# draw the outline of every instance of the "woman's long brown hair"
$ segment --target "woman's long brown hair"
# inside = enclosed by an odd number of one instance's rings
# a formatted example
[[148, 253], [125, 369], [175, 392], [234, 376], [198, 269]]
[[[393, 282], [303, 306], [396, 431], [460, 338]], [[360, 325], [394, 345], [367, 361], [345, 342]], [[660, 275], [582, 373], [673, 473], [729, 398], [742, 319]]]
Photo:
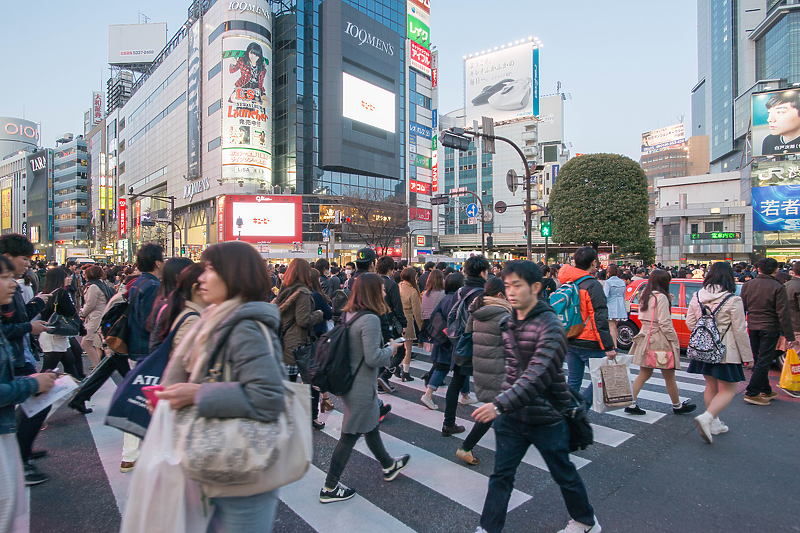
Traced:
[[648, 309], [649, 299], [653, 292], [656, 291], [668, 296], [669, 298], [669, 287], [671, 279], [672, 279], [670, 273], [661, 269], [655, 269], [650, 273], [647, 284], [640, 299], [640, 311], [645, 311]]
[[350, 299], [346, 306], [344, 307], [343, 312], [352, 313], [362, 311], [370, 311], [379, 316], [386, 314], [389, 310], [385, 302], [383, 295], [383, 281], [379, 275], [371, 273], [365, 273], [358, 276], [353, 284]]

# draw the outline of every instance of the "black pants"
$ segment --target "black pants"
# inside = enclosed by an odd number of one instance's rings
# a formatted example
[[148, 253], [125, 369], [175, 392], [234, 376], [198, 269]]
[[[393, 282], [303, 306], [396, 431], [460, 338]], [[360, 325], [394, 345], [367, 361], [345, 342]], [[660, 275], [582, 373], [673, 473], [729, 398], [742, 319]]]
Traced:
[[[29, 419], [19, 406], [16, 411], [17, 438], [23, 464], [30, 460], [33, 443], [41, 428], [50, 410], [49, 406]], [[25, 366], [15, 368], [15, 376], [29, 376], [36, 373], [36, 368], [31, 363], [26, 363]]]
[[[335, 488], [345, 467], [348, 462], [353, 449], [361, 435], [359, 434], [342, 433], [332, 457], [330, 467], [326, 479], [325, 486], [330, 489]], [[384, 469], [392, 467], [394, 463], [394, 459], [387, 452], [380, 436], [378, 424], [374, 429], [364, 435], [366, 443], [370, 451], [379, 462]]]
[[[317, 420], [319, 413], [320, 391], [312, 386], [311, 389], [311, 396], [312, 420]], [[291, 382], [296, 382], [298, 378], [298, 374], [288, 376]]]
[[116, 370], [123, 378], [130, 369], [129, 360], [127, 357], [114, 353], [111, 355], [102, 359], [93, 372], [80, 387], [78, 392], [73, 400], [76, 403], [85, 402], [91, 399], [93, 395], [113, 373]]
[[56, 368], [59, 362], [61, 362], [65, 372], [71, 375], [77, 379], [79, 379], [74, 362], [74, 356], [72, 350], [70, 349], [64, 352], [45, 352], [43, 355], [43, 362], [41, 372], [45, 372]]
[[453, 375], [449, 383], [446, 394], [446, 400], [444, 420], [444, 426], [450, 427], [455, 425], [456, 416], [456, 412], [459, 400], [459, 395], [467, 376], [461, 372], [461, 367], [458, 365], [453, 365]]
[[486, 423], [480, 422], [476, 422], [461, 447], [466, 451], [470, 451], [477, 445], [480, 440], [489, 430], [492, 426], [491, 422]]
[[73, 337], [69, 337], [70, 344], [70, 348], [72, 352], [74, 360], [74, 365], [77, 373], [76, 377], [80, 380], [84, 379], [86, 377], [84, 372], [82, 354], [83, 350], [79, 342]]
[[746, 390], [745, 394], [749, 396], [756, 396], [761, 393], [770, 394], [772, 390], [769, 380], [769, 372], [772, 364], [777, 354], [775, 348], [780, 337], [780, 332], [756, 330], [751, 330], [748, 331], [754, 359], [754, 363], [752, 376]]

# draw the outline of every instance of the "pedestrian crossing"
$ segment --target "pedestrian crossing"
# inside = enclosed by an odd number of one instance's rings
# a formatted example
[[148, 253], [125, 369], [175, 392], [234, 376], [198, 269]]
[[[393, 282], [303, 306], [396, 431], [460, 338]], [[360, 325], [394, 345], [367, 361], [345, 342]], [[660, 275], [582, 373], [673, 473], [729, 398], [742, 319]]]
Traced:
[[[463, 442], [475, 423], [469, 415], [482, 403], [458, 407], [456, 422], [467, 430], [446, 440], [439, 436], [442, 427], [446, 385], [433, 394], [439, 410], [430, 410], [417, 401], [426, 389], [420, 376], [432, 367], [423, 357], [412, 362], [412, 373], [417, 379], [411, 382], [391, 381], [397, 390], [394, 395], [381, 395], [382, 400], [392, 406], [389, 423], [381, 434], [387, 449], [394, 457], [408, 453], [412, 458], [410, 464], [389, 489], [383, 481], [369, 481], [380, 478], [380, 468], [362, 438], [355, 448], [353, 457], [359, 456], [361, 468], [351, 485], [358, 490], [357, 496], [347, 503], [323, 505], [318, 502], [319, 491], [324, 483], [330, 452], [340, 435], [343, 416], [341, 399], [332, 398], [337, 410], [319, 416], [327, 424], [323, 432], [315, 432], [315, 459], [309, 471], [300, 481], [281, 489], [280, 498], [283, 504], [279, 510], [280, 531], [318, 531], [328, 533], [434, 531], [425, 522], [412, 524], [399, 508], [405, 505], [403, 497], [397, 503], [398, 509], [388, 507], [379, 492], [394, 489], [406, 479], [405, 490], [425, 491], [427, 499], [444, 502], [456, 509], [463, 509], [465, 520], [476, 524], [485, 499], [491, 466], [471, 468], [455, 457], [455, 451]], [[619, 410], [600, 415], [592, 414], [595, 444], [587, 450], [570, 455], [579, 471], [587, 468], [603, 449], [613, 449], [625, 445], [641, 431], [662, 419], [671, 407], [663, 379], [657, 371], [639, 395], [646, 404], [647, 414], [643, 416], [628, 415]], [[106, 410], [115, 389], [113, 382], [108, 381], [89, 404], [96, 410], [86, 417], [106, 474], [121, 514], [127, 499], [131, 475], [119, 473], [122, 445], [122, 433], [104, 425]], [[520, 467], [520, 475], [542, 480], [536, 483], [518, 483], [509, 503], [509, 514], [537, 501], [537, 486], [549, 482], [546, 464], [537, 450], [530, 447]], [[695, 395], [704, 389], [695, 375], [678, 372], [678, 386], [682, 395]], [[479, 458], [490, 460], [497, 448], [494, 432], [489, 430], [473, 451]], [[637, 423], [623, 423], [619, 429], [613, 421], [620, 417]], [[354, 461], [344, 471], [353, 479]], [[583, 385], [588, 386], [590, 382], [587, 370]], [[632, 367], [633, 378], [638, 371]], [[373, 465], [365, 471], [364, 464]]]

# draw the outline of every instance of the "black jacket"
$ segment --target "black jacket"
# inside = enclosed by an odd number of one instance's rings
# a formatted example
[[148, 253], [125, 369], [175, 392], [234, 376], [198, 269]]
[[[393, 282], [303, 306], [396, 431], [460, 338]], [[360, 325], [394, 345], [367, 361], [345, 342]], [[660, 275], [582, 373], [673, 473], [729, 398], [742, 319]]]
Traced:
[[385, 301], [390, 310], [390, 319], [392, 318], [396, 319], [403, 328], [407, 327], [407, 320], [404, 312], [398, 284], [388, 276], [382, 275], [381, 277], [383, 282], [386, 294]]
[[340, 289], [341, 287], [340, 279], [336, 276], [325, 277], [324, 275], [320, 275], [320, 281], [323, 291], [328, 297], [332, 299], [335, 291]]
[[487, 280], [482, 277], [467, 276], [465, 279], [465, 285], [458, 291], [459, 297], [463, 297], [474, 289], [480, 289], [469, 296], [466, 300], [466, 305], [467, 309], [477, 297], [483, 294], [483, 289]]
[[564, 328], [550, 304], [539, 301], [523, 320], [519, 320], [514, 313], [504, 324], [503, 340], [506, 357], [506, 378], [494, 403], [501, 411], [516, 420], [529, 425], [554, 424], [562, 419], [563, 410], [572, 402], [563, 368], [567, 347], [567, 340]]
[[47, 321], [51, 318], [55, 311], [60, 315], [67, 317], [74, 317], [78, 314], [68, 290], [64, 289], [57, 289], [44, 308], [41, 313], [41, 320]]
[[0, 307], [0, 313], [2, 313], [2, 320], [0, 328], [8, 340], [13, 350], [13, 363], [15, 368], [20, 368], [26, 365], [24, 353], [23, 341], [25, 334], [31, 333], [32, 328], [30, 323], [46, 306], [40, 298], [34, 298], [26, 305], [24, 301], [21, 290], [18, 286], [11, 303]]

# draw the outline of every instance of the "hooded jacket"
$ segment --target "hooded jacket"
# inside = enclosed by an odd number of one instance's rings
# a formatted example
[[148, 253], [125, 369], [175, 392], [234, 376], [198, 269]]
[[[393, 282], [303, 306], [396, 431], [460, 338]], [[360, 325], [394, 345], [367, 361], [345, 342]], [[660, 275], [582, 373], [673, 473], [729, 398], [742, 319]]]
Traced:
[[284, 363], [291, 366], [296, 364], [293, 354], [294, 350], [307, 342], [308, 338], [308, 330], [324, 319], [322, 311], [315, 311], [315, 306], [310, 289], [301, 283], [297, 283], [289, 287], [283, 287], [275, 302], [279, 306], [281, 325], [283, 332], [282, 338]]
[[[721, 307], [715, 316], [715, 322], [720, 335], [724, 335], [722, 340], [726, 348], [726, 355], [723, 363], [736, 363], [753, 362], [753, 357], [745, 317], [744, 308], [741, 297], [734, 295]], [[693, 330], [702, 314], [700, 304], [708, 306], [713, 313], [729, 293], [718, 286], [713, 285], [699, 290], [689, 303], [685, 319], [687, 328]]]
[[506, 376], [505, 356], [500, 322], [512, 314], [512, 307], [507, 301], [501, 298], [484, 296], [481, 306], [476, 305], [481, 302], [477, 298], [469, 307], [470, 315], [465, 332], [472, 333], [473, 349], [472, 365], [473, 369], [473, 377], [477, 400], [484, 402], [492, 402], [499, 393]]
[[518, 421], [530, 425], [552, 424], [561, 421], [564, 408], [570, 404], [571, 398], [563, 368], [567, 347], [566, 333], [553, 308], [543, 301], [539, 301], [523, 320], [519, 320], [515, 313], [503, 323], [506, 330], [503, 334], [506, 366], [506, 377], [499, 394], [493, 401], [500, 411]]
[[773, 332], [781, 331], [788, 341], [794, 341], [794, 331], [792, 325], [786, 288], [772, 276], [759, 273], [756, 278], [744, 284], [741, 291], [741, 297], [744, 309], [747, 313], [747, 324], [750, 330], [769, 331]]
[[[614, 345], [608, 323], [608, 310], [606, 298], [602, 284], [593, 276], [578, 283], [580, 299], [580, 307], [582, 320], [587, 321], [583, 332], [577, 338], [569, 339], [569, 345], [579, 349], [607, 351], [614, 350]], [[569, 265], [564, 265], [559, 271], [558, 276], [559, 282], [563, 284], [574, 281], [591, 274], [588, 272]]]

